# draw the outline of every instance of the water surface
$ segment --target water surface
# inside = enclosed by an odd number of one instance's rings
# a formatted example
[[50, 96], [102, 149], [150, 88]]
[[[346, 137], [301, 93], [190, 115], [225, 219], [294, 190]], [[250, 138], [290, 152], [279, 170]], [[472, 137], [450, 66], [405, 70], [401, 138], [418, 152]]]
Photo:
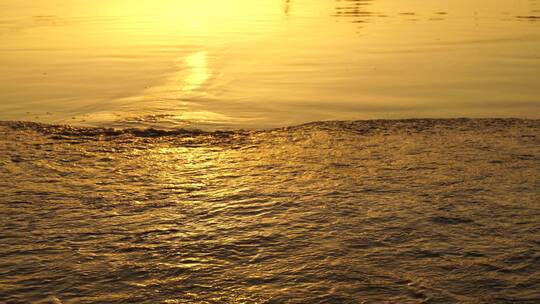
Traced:
[[342, 1], [322, 0], [303, 1], [245, 0], [211, 1], [207, 0], [161, 1], [93, 0], [68, 1], [2, 0], [0, 7], [0, 119], [123, 127], [155, 125], [162, 127], [193, 126], [208, 128], [260, 128], [283, 126], [317, 120], [418, 117], [540, 117], [540, 83], [537, 76], [540, 66], [540, 5], [534, 0], [421, 1], [361, 0]]
[[322, 122], [270, 131], [238, 131], [224, 132], [88, 129], [21, 123], [0, 123], [0, 303], [31, 303], [51, 295], [66, 303], [374, 303], [540, 303], [540, 204], [540, 120], [415, 120], [399, 121]]

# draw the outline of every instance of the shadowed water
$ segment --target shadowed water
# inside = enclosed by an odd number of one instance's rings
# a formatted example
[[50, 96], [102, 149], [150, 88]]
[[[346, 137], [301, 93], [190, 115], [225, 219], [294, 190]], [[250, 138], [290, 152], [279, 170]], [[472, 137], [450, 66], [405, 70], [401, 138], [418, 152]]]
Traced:
[[267, 131], [233, 131], [229, 132], [89, 129], [14, 122], [0, 124], [0, 301], [4, 303], [27, 303], [53, 296], [66, 303], [540, 303], [540, 243], [538, 238], [540, 218], [540, 122], [536, 120], [458, 120], [428, 120], [323, 122]]
[[287, 126], [313, 121], [424, 117], [507, 117], [540, 118], [540, 109], [538, 72], [540, 68], [540, 8], [537, 0], [458, 0], [454, 1], [426, 0], [309, 0], [258, 0], [190, 0], [174, 1], [82, 0], [3, 0], [0, 7], [0, 119], [98, 126], [169, 128], [191, 126], [209, 129], [262, 128]]

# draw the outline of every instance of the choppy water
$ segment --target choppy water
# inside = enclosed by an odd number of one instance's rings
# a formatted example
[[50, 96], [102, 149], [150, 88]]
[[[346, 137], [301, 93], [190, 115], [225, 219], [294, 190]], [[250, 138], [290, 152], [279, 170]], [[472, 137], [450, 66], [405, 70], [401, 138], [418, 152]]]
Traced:
[[138, 126], [179, 127], [190, 126], [218, 129], [283, 127], [312, 121], [426, 117], [507, 117], [540, 118], [540, 21], [540, 3], [536, 0], [350, 0], [346, 1], [326, 0], [139, 0], [1, 0], [0, 8], [0, 120], [23, 120], [96, 126]]
[[0, 124], [0, 303], [27, 303], [53, 296], [66, 303], [540, 303], [540, 120], [459, 120], [432, 120], [323, 122], [267, 131], [240, 131], [222, 132], [86, 129], [13, 122]]

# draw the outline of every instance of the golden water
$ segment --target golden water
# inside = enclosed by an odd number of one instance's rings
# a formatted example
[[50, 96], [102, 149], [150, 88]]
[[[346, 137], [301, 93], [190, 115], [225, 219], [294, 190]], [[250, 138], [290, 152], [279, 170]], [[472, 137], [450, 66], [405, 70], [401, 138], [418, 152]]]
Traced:
[[4, 1], [0, 6], [0, 119], [95, 125], [126, 126], [156, 125], [170, 127], [187, 125], [208, 128], [284, 126], [314, 120], [417, 117], [539, 117], [540, 23], [540, 4], [534, 0], [422, 1], [359, 0], [345, 1], [210, 0], [158, 1], [96, 0]]
[[540, 120], [420, 120], [412, 121], [325, 122], [269, 131], [242, 131], [210, 133], [182, 131], [84, 129], [20, 123], [0, 123], [0, 303], [27, 303], [53, 296], [65, 303], [392, 303], [539, 303], [540, 244], [539, 240]]
[[[540, 2], [536, 0], [341, 0], [256, 0], [151, 0], [0, 0], [0, 303], [285, 303], [540, 303], [540, 205]], [[473, 119], [356, 120], [360, 119], [419, 117], [445, 118], [465, 116]], [[520, 117], [512, 120], [480, 117]]]

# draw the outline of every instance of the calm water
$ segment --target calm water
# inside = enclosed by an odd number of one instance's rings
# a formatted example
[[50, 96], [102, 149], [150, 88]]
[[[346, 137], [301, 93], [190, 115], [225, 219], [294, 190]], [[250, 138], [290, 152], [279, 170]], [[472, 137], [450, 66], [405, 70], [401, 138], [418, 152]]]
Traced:
[[158, 1], [98, 0], [0, 0], [0, 119], [109, 126], [134, 126], [157, 125], [161, 127], [190, 126], [213, 128], [259, 128], [288, 125], [317, 120], [415, 117], [540, 117], [540, 3], [535, 0], [460, 0], [454, 1], [392, 0], [306, 1], [288, 0]]
[[100, 130], [0, 122], [0, 302], [14, 304], [41, 300], [51, 295], [66, 303], [299, 303], [370, 303], [472, 303], [540, 303], [540, 120], [422, 120], [414, 121], [325, 122], [269, 131], [203, 133], [183, 131]]

